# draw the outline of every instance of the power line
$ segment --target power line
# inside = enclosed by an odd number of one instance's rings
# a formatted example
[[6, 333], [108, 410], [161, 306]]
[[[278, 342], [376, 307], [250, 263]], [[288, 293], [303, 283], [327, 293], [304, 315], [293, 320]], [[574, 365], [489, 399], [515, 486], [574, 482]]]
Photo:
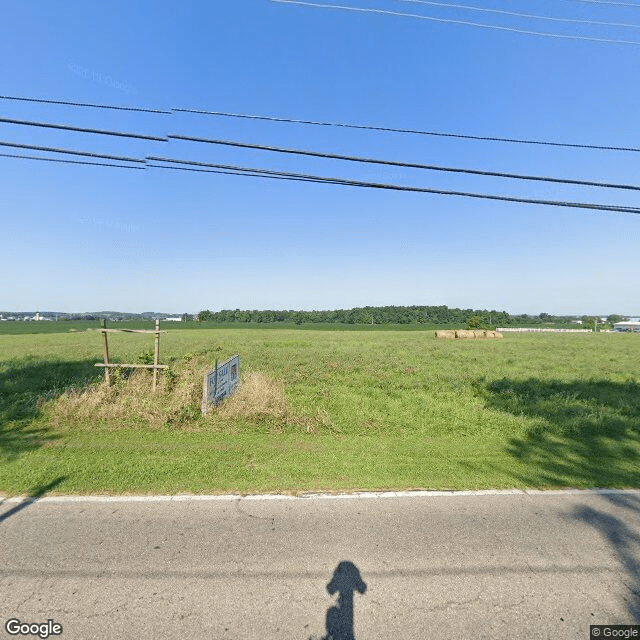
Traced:
[[[220, 171], [205, 171], [213, 173], [228, 173], [250, 177], [277, 178], [289, 180], [311, 182], [407, 192], [425, 193], [439, 195], [463, 197], [497, 201], [602, 211], [606, 212], [627, 213], [640, 215], [640, 208], [618, 205], [611, 205], [570, 201], [557, 201], [515, 197], [481, 193], [455, 191], [394, 184], [367, 182], [341, 178], [320, 176], [231, 165], [209, 163], [150, 156], [145, 160], [163, 163], [189, 165], [181, 169], [202, 172], [202, 168], [222, 170]], [[13, 154], [0, 154], [0, 157], [27, 159], [68, 164], [91, 165], [114, 167], [144, 171], [145, 167], [68, 160]], [[146, 165], [155, 168], [173, 169], [176, 167], [150, 164]]]
[[[146, 139], [167, 142], [171, 139], [243, 148], [345, 161], [453, 173], [522, 180], [626, 190], [640, 190], [640, 186], [626, 184], [610, 183], [545, 176], [536, 176], [484, 170], [412, 163], [327, 153], [226, 140], [212, 139], [170, 134], [165, 137], [145, 136], [138, 134], [95, 129], [89, 129], [49, 123], [0, 119], [0, 122], [6, 121], [14, 124], [61, 129], [103, 135]], [[1, 145], [77, 155], [83, 155], [130, 162], [145, 162], [140, 159], [117, 156], [109, 156], [87, 152], [79, 152], [51, 147], [39, 147], [14, 143], [1, 143]]]
[[[483, 136], [406, 128], [387, 127], [331, 121], [320, 121], [251, 114], [201, 110], [182, 108], [172, 108], [170, 112], [150, 110], [155, 113], [169, 113], [180, 112], [230, 118], [256, 120], [309, 125], [316, 126], [344, 128], [408, 134], [480, 141], [549, 146], [553, 147], [640, 153], [640, 147], [625, 147], [609, 145], [598, 145], [505, 137], [491, 136]], [[0, 96], [0, 99], [40, 102], [38, 99], [10, 96]], [[121, 107], [111, 105], [101, 104], [95, 106], [106, 109], [120, 109]], [[131, 107], [130, 110], [143, 110]], [[81, 103], [72, 103], [77, 105]]]
[[82, 151], [71, 150], [54, 147], [49, 147], [12, 143], [4, 141], [0, 141], [0, 146], [24, 149], [44, 151], [52, 153], [56, 153], [90, 157], [114, 160], [145, 164], [145, 159], [120, 156], [116, 156]]
[[395, 0], [401, 2], [419, 4], [447, 8], [455, 8], [473, 11], [511, 16], [532, 19], [544, 20], [558, 22], [603, 26], [633, 28], [640, 28], [640, 24], [621, 23], [615, 22], [598, 21], [582, 19], [547, 16], [536, 14], [532, 14], [489, 8], [441, 2], [437, 2], [432, 0]]
[[388, 15], [426, 20], [441, 23], [455, 24], [522, 34], [580, 41], [588, 41], [609, 44], [622, 44], [636, 46], [640, 46], [640, 41], [632, 41], [617, 39], [596, 38], [596, 37], [545, 32], [526, 30], [502, 26], [455, 19], [448, 19], [422, 15], [369, 8], [364, 8], [347, 5], [332, 5], [308, 2], [303, 2], [299, 0], [269, 0], [276, 3], [348, 11], [363, 13], [372, 13], [380, 15]]
[[191, 167], [184, 167], [160, 165], [147, 163], [148, 167], [183, 171], [205, 173], [213, 173], [229, 175], [235, 175], [251, 177], [258, 177], [305, 182], [320, 183], [343, 184], [339, 181], [328, 181], [330, 180], [302, 177], [298, 177], [279, 175], [273, 175], [259, 170], [243, 171], [237, 170], [205, 169], [199, 169]]
[[623, 2], [608, 0], [563, 0], [565, 1], [585, 3], [591, 4], [602, 5], [611, 5], [616, 6], [627, 7], [640, 8], [640, 4], [634, 3]]
[[172, 111], [232, 118], [258, 120], [329, 127], [334, 127], [418, 135], [482, 141], [559, 147], [624, 152], [640, 152], [640, 148], [634, 147], [627, 147], [573, 143], [568, 143], [540, 140], [490, 136], [482, 136], [404, 128], [397, 128], [330, 121], [318, 121], [259, 115], [244, 114], [216, 111], [208, 111], [191, 109], [175, 108]]
[[62, 130], [111, 136], [154, 141], [167, 142], [168, 138], [132, 133], [89, 128], [73, 127], [75, 126], [20, 120], [4, 118], [0, 118], [0, 123], [4, 123], [36, 127], [57, 129]]
[[256, 174], [275, 175], [296, 178], [302, 178], [339, 185], [400, 191], [424, 193], [519, 203], [543, 205], [637, 214], [640, 215], [640, 208], [617, 205], [608, 205], [570, 201], [558, 201], [523, 198], [490, 194], [444, 190], [412, 186], [383, 183], [368, 182], [339, 178], [253, 168], [242, 167], [231, 165], [217, 164], [158, 157], [148, 157], [147, 160], [158, 162], [181, 164], [199, 167], [208, 167], [243, 172], [250, 172], [255, 177], [264, 177]]
[[95, 103], [72, 102], [68, 101], [44, 99], [22, 97], [8, 96], [0, 95], [0, 99], [28, 102], [71, 106], [102, 109], [118, 110], [130, 112], [139, 112], [172, 115], [171, 111], [138, 107], [121, 106], [111, 105], [106, 105]]
[[513, 179], [605, 188], [622, 189], [640, 191], [640, 186], [634, 185], [609, 183], [581, 180], [528, 175], [464, 168], [460, 168], [377, 159], [279, 147], [225, 140], [202, 138], [170, 134], [167, 138], [202, 143], [252, 149], [281, 153], [340, 160], [345, 161], [434, 171], [475, 175]]
[[18, 154], [10, 154], [0, 153], [0, 157], [25, 159], [43, 161], [58, 163], [81, 165], [104, 166], [140, 170], [145, 170], [147, 167], [140, 167], [108, 163], [104, 163], [84, 161], [67, 160], [54, 158], [47, 158], [43, 157]]

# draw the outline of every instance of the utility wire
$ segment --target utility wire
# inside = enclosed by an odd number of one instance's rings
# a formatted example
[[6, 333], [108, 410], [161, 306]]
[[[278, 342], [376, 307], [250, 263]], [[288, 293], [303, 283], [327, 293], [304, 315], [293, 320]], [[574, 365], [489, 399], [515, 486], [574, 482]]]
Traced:
[[301, 0], [270, 0], [271, 2], [301, 6], [348, 11], [363, 13], [372, 13], [380, 15], [388, 15], [426, 20], [441, 23], [455, 24], [522, 34], [580, 41], [587, 41], [611, 44], [622, 44], [636, 46], [640, 46], [640, 41], [632, 41], [617, 39], [610, 39], [587, 36], [534, 31], [462, 20], [440, 18], [418, 14], [414, 14], [369, 8], [356, 7], [349, 5], [333, 5], [299, 1]]
[[139, 167], [135, 166], [106, 163], [83, 161], [66, 160], [62, 159], [33, 156], [18, 154], [10, 154], [0, 153], [0, 157], [26, 159], [59, 163], [81, 165], [88, 165], [112, 167], [140, 170], [145, 170], [147, 167]]
[[[480, 193], [454, 191], [384, 183], [377, 183], [272, 170], [231, 165], [207, 163], [161, 157], [147, 157], [146, 160], [171, 164], [190, 165], [180, 169], [203, 172], [203, 168], [211, 173], [228, 173], [250, 177], [277, 178], [296, 181], [314, 182], [347, 186], [408, 192], [427, 193], [431, 194], [527, 204], [573, 208], [640, 215], [640, 208], [617, 205], [611, 205], [570, 201], [557, 201], [514, 197]], [[104, 166], [138, 170], [144, 170], [145, 167], [68, 160], [13, 154], [0, 154], [0, 157], [27, 159], [72, 164]], [[156, 168], [173, 169], [177, 167], [147, 164], [148, 166]], [[216, 169], [221, 171], [208, 171], [209, 169]]]
[[23, 97], [8, 96], [0, 95], [0, 99], [28, 102], [62, 105], [92, 108], [118, 110], [130, 112], [139, 112], [172, 115], [171, 111], [156, 109], [124, 106], [106, 105], [94, 103], [90, 103], [74, 102], [58, 100], [43, 99]]
[[435, 165], [430, 165], [335, 154], [279, 147], [233, 141], [202, 138], [170, 134], [167, 138], [180, 140], [241, 148], [246, 148], [286, 154], [291, 154], [361, 163], [374, 164], [434, 171], [466, 174], [513, 179], [575, 185], [640, 191], [640, 186], [636, 185], [608, 183], [591, 181], [528, 175], [463, 168], [458, 168]]
[[52, 153], [56, 153], [83, 156], [121, 161], [144, 164], [146, 160], [137, 158], [99, 154], [92, 152], [88, 152], [71, 150], [54, 147], [49, 147], [12, 143], [4, 141], [0, 141], [0, 146], [24, 149], [44, 151]]
[[[513, 179], [614, 189], [635, 190], [640, 192], [640, 186], [626, 184], [610, 183], [543, 176], [537, 176], [464, 168], [449, 167], [438, 165], [429, 165], [327, 153], [225, 140], [203, 138], [170, 134], [165, 137], [143, 136], [133, 133], [117, 132], [108, 130], [88, 129], [48, 123], [26, 121], [8, 120], [10, 123], [30, 126], [59, 128], [67, 130], [86, 132], [94, 134], [147, 139], [166, 142], [172, 139], [201, 143], [252, 149], [273, 152], [354, 162], [452, 173], [456, 173]], [[145, 162], [140, 159], [118, 156], [109, 156], [87, 152], [79, 152], [51, 147], [41, 147], [11, 143], [0, 143], [3, 146], [9, 146], [76, 155], [82, 155], [131, 162]], [[8, 121], [0, 117], [0, 122]]]
[[282, 175], [272, 175], [259, 170], [249, 171], [209, 169], [199, 169], [191, 167], [186, 167], [170, 166], [153, 164], [148, 162], [146, 166], [155, 168], [205, 173], [213, 173], [231, 175], [235, 175], [251, 177], [260, 177], [294, 181], [318, 183], [342, 184], [339, 181], [333, 182], [327, 180], [314, 178], [286, 176]]
[[496, 9], [473, 6], [432, 1], [433, 0], [395, 0], [401, 2], [433, 6], [436, 7], [462, 9], [472, 11], [512, 16], [523, 18], [569, 23], [584, 24], [602, 26], [633, 28], [640, 29], [640, 24], [621, 23], [615, 22], [598, 21], [582, 19], [546, 16], [537, 14], [533, 14]]
[[[230, 118], [245, 119], [328, 127], [333, 127], [376, 131], [471, 140], [557, 147], [624, 152], [640, 152], [640, 147], [622, 147], [618, 146], [585, 144], [490, 136], [482, 136], [436, 131], [402, 128], [387, 127], [330, 121], [319, 121], [298, 119], [252, 114], [248, 114], [180, 108], [173, 108], [170, 112], [157, 110], [147, 110], [156, 113], [168, 113], [181, 112]], [[38, 102], [38, 99], [9, 96], [0, 96], [0, 99], [29, 101]], [[102, 104], [94, 106], [106, 109], [119, 109], [124, 107]], [[131, 110], [139, 110], [132, 107]]]
[[250, 172], [254, 177], [259, 174], [283, 176], [289, 178], [303, 178], [332, 184], [399, 191], [426, 193], [510, 202], [607, 211], [631, 213], [640, 215], [640, 208], [615, 205], [609, 205], [569, 201], [558, 201], [523, 198], [489, 194], [444, 190], [393, 184], [368, 182], [332, 177], [325, 177], [313, 175], [243, 167], [231, 165], [217, 164], [158, 157], [147, 157], [150, 161], [169, 163], [182, 164], [199, 167], [206, 167], [243, 172]]
[[622, 2], [607, 0], [563, 0], [565, 1], [586, 3], [590, 4], [603, 5], [611, 5], [616, 6], [627, 7], [640, 8], [640, 4], [634, 3]]
[[419, 135], [471, 140], [522, 144], [584, 149], [640, 153], [640, 147], [627, 147], [571, 143], [490, 136], [482, 136], [402, 128], [396, 128], [327, 121], [318, 121], [259, 115], [242, 114], [216, 111], [210, 111], [175, 108], [172, 111], [232, 118], [271, 121], [278, 122], [310, 125], [328, 127], [335, 127]]
[[12, 124], [45, 128], [58, 129], [62, 130], [111, 136], [165, 142], [169, 140], [165, 137], [159, 137], [133, 133], [121, 132], [106, 130], [87, 128], [83, 128], [66, 125], [28, 121], [4, 118], [0, 118], [0, 123], [5, 123]]

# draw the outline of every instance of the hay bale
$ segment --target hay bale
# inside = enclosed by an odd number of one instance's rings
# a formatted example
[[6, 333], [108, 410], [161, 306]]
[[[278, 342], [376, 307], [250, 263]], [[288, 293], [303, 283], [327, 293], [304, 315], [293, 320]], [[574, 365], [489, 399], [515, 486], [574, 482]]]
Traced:
[[436, 339], [441, 339], [439, 340], [448, 339], [455, 339], [455, 331], [451, 330], [436, 330], [435, 335]]
[[477, 339], [482, 339], [486, 338], [486, 331], [482, 330], [473, 330], [474, 338]]
[[494, 332], [494, 337], [498, 339], [502, 339], [503, 338], [503, 334], [498, 332]]
[[475, 337], [473, 331], [467, 330], [455, 330], [455, 335], [456, 339], [470, 339]]

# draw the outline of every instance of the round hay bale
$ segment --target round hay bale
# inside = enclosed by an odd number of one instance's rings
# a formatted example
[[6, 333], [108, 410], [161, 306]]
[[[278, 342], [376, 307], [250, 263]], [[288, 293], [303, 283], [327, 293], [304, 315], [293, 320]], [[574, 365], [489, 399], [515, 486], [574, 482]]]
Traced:
[[455, 335], [456, 339], [467, 339], [474, 338], [474, 332], [469, 330], [455, 330]]
[[473, 330], [473, 337], [476, 339], [484, 339], [486, 336], [486, 331], [482, 330]]
[[448, 339], [455, 339], [455, 331], [451, 330], [436, 330], [435, 335], [436, 339], [441, 339], [439, 340]]
[[494, 337], [498, 339], [502, 339], [503, 338], [503, 334], [498, 332], [494, 332]]

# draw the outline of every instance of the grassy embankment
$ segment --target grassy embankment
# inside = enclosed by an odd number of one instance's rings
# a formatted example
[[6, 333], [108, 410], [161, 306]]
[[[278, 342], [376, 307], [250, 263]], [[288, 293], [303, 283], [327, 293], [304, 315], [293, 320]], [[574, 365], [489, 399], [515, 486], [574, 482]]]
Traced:
[[[147, 371], [106, 388], [94, 363], [101, 359], [101, 334], [81, 332], [0, 335], [0, 493], [7, 495], [37, 493], [45, 487], [59, 493], [199, 493], [381, 489], [464, 489], [521, 487], [640, 487], [640, 336], [603, 334], [507, 335], [503, 340], [435, 341], [433, 331], [343, 331], [183, 328], [162, 335], [161, 361], [172, 365], [154, 398]], [[199, 414], [203, 373], [215, 360], [235, 353], [241, 356], [243, 385], [238, 395], [204, 417]], [[152, 346], [151, 335], [111, 334], [110, 349], [113, 359], [128, 363]]]

